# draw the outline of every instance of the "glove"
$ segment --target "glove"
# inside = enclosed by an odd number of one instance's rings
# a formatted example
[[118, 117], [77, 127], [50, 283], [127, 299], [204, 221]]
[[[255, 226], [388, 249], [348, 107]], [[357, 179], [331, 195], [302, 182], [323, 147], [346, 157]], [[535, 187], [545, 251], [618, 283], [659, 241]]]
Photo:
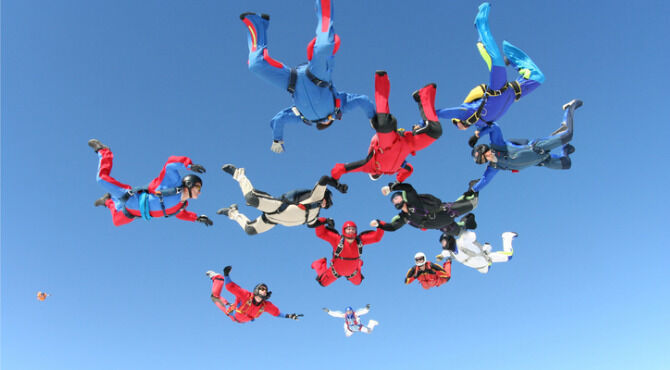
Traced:
[[339, 181], [336, 187], [336, 188], [339, 192], [343, 194], [347, 193], [348, 189], [348, 185], [347, 184], [339, 183]]
[[276, 153], [282, 153], [285, 149], [283, 144], [283, 140], [273, 140], [273, 143], [271, 147], [271, 150]]
[[473, 148], [476, 144], [478, 140], [479, 137], [476, 135], [472, 135], [468, 141], [469, 146]]
[[370, 226], [373, 227], [379, 227], [379, 225], [380, 225], [378, 220], [374, 220], [370, 221]]
[[366, 308], [369, 309], [370, 309], [371, 305], [370, 304], [366, 304]]
[[388, 196], [389, 195], [391, 191], [390, 192], [390, 188], [389, 186], [385, 186], [381, 188], [381, 191], [384, 196]]
[[197, 164], [191, 164], [190, 169], [191, 170], [197, 173], [204, 173], [206, 172], [205, 168], [201, 165]]
[[436, 259], [436, 261], [441, 262], [444, 258], [445, 257], [441, 254], [439, 254], [435, 257]]
[[232, 270], [232, 266], [225, 266], [223, 270], [223, 273], [224, 277], [228, 277], [231, 270]]
[[294, 320], [298, 320], [300, 316], [301, 317], [305, 315], [301, 314], [298, 314], [292, 313], [290, 314], [286, 314], [285, 317]]
[[197, 217], [196, 221], [205, 224], [205, 226], [212, 226], [213, 224], [213, 222], [205, 215], [201, 215]]
[[327, 314], [330, 310], [327, 308], [322, 308], [322, 310], [324, 310]]
[[331, 218], [329, 218], [325, 220], [324, 223], [325, 224], [330, 228], [334, 228], [335, 226], [334, 220]]

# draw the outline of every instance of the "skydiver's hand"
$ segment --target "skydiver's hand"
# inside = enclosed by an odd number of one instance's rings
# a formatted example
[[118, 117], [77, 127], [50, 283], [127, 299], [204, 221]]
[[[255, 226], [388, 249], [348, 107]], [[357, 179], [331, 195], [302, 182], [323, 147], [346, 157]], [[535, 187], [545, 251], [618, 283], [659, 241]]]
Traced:
[[191, 170], [197, 173], [205, 173], [206, 171], [204, 167], [204, 166], [197, 164], [191, 164], [190, 169]]
[[196, 221], [205, 224], [205, 226], [212, 226], [213, 224], [213, 222], [205, 215], [201, 215], [197, 217]]
[[327, 313], [331, 311], [329, 309], [324, 307], [324, 308], [321, 309], [323, 310]]
[[478, 136], [476, 135], [472, 135], [468, 141], [469, 146], [473, 148], [476, 144], [478, 140]]
[[366, 308], [369, 310], [371, 306], [370, 304], [366, 304]]
[[389, 186], [385, 186], [381, 188], [381, 191], [384, 196], [388, 196], [389, 195], [391, 191]]
[[327, 218], [329, 219], [326, 219], [324, 223], [330, 228], [334, 228], [335, 227], [335, 223], [333, 219], [331, 218]]
[[223, 270], [223, 273], [224, 277], [228, 277], [231, 270], [232, 270], [232, 266], [225, 266]]
[[373, 227], [379, 227], [379, 225], [380, 225], [378, 220], [374, 220], [370, 221], [370, 226]]
[[340, 183], [338, 182], [336, 186], [336, 188], [339, 192], [343, 194], [347, 193], [348, 189], [348, 185], [346, 184]]
[[272, 147], [271, 145], [271, 150], [276, 153], [282, 153], [285, 149], [283, 144], [283, 140], [273, 140]]
[[439, 254], [435, 257], [436, 259], [436, 261], [441, 262], [444, 258], [445, 257], [441, 254]]
[[305, 316], [302, 314], [290, 313], [292, 314], [286, 314], [285, 317], [294, 320], [299, 320], [299, 317]]

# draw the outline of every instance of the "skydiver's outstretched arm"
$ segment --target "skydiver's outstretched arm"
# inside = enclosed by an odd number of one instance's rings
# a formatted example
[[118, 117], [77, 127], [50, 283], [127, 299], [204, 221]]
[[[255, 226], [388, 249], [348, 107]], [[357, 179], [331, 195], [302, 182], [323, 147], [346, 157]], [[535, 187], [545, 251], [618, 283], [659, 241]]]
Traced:
[[345, 313], [344, 312], [331, 310], [324, 308], [324, 312], [325, 310], [327, 314], [333, 317], [339, 318], [343, 318], [345, 317]]
[[488, 135], [492, 144], [501, 147], [505, 147], [507, 144], [503, 137], [502, 132], [500, 128], [496, 123], [492, 123], [492, 124], [485, 127], [475, 133], [476, 136], [481, 137]]
[[488, 166], [487, 167], [482, 177], [476, 184], [471, 187], [474, 192], [478, 192], [486, 186], [493, 178], [497, 173], [499, 169]]
[[411, 184], [407, 183], [400, 183], [397, 182], [393, 183], [389, 183], [389, 189], [392, 191], [402, 191], [405, 193], [405, 197], [407, 202], [413, 204], [421, 204], [420, 198], [419, 198], [418, 194]]
[[406, 224], [407, 222], [407, 217], [405, 213], [401, 211], [401, 213], [397, 215], [392, 219], [390, 223], [385, 223], [381, 221], [377, 220], [378, 224], [379, 224], [379, 228], [385, 231], [394, 231], [400, 228]]
[[369, 304], [365, 307], [361, 308], [355, 311], [355, 313], [357, 316], [361, 316], [364, 315], [368, 313], [370, 309], [370, 305]]

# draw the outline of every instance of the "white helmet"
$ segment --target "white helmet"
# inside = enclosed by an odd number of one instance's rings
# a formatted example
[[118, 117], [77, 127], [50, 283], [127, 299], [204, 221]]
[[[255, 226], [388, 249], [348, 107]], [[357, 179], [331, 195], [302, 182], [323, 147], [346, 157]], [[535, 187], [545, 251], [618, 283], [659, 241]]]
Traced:
[[414, 255], [415, 263], [418, 266], [423, 266], [426, 262], [426, 257], [424, 253], [422, 252], [419, 252]]

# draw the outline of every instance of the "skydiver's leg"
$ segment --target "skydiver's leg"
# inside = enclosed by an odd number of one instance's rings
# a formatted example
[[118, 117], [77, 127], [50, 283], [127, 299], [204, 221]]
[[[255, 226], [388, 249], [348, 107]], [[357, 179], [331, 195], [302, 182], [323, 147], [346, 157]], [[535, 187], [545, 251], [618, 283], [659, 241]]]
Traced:
[[375, 98], [376, 114], [389, 114], [390, 110], [388, 102], [388, 98], [390, 93], [390, 82], [386, 71], [379, 70], [375, 72]]
[[349, 337], [352, 335], [353, 335], [353, 331], [350, 330], [347, 325], [345, 321], [344, 326], [344, 331], [346, 336]]
[[105, 206], [110, 210], [113, 220], [113, 224], [116, 226], [120, 226], [132, 222], [135, 218], [129, 218], [125, 215], [123, 211], [116, 209], [116, 204], [111, 198], [105, 201]]
[[542, 72], [533, 61], [524, 51], [517, 47], [506, 41], [503, 41], [503, 52], [512, 66], [518, 71], [522, 78], [518, 80], [522, 85], [522, 96], [529, 93], [544, 82], [545, 78]]
[[397, 182], [403, 182], [409, 177], [410, 177], [413, 172], [413, 166], [405, 161], [401, 166], [400, 170], [397, 172], [396, 177]]
[[281, 200], [276, 199], [267, 193], [254, 188], [250, 181], [246, 176], [244, 168], [237, 168], [233, 175], [233, 179], [237, 181], [245, 198], [247, 205], [254, 207], [264, 212], [272, 212], [278, 209], [282, 204]]
[[211, 298], [214, 304], [220, 309], [226, 313], [227, 307], [230, 303], [226, 299], [221, 297], [222, 288], [224, 284], [224, 279], [222, 275], [216, 275], [212, 277], [213, 286], [212, 287]]
[[446, 204], [454, 218], [465, 214], [472, 211], [477, 207], [478, 203], [478, 195], [474, 194], [466, 197], [464, 196], [459, 197], [457, 200], [451, 203], [446, 203]]
[[110, 175], [113, 164], [113, 154], [110, 149], [106, 148], [98, 150], [99, 163], [96, 178], [97, 183], [110, 193], [113, 199], [117, 200], [127, 193], [127, 191], [131, 189], [131, 186], [119, 182]]
[[[534, 140], [529, 144], [535, 149], [539, 149], [546, 152], [563, 145], [571, 141], [573, 137], [573, 125], [574, 111], [583, 104], [581, 100], [573, 100], [563, 106], [564, 112], [563, 122], [560, 128], [554, 132], [551, 136], [544, 138]], [[571, 147], [566, 147], [567, 149]]]
[[265, 214], [260, 216], [255, 220], [250, 222], [248, 221], [244, 227], [245, 232], [249, 235], [254, 235], [258, 234], [263, 233], [273, 228], [276, 224], [268, 220], [265, 216]]
[[248, 37], [249, 57], [248, 61], [249, 69], [254, 73], [283, 89], [287, 89], [290, 75], [290, 69], [280, 62], [270, 57], [267, 50], [267, 37], [266, 33], [269, 26], [269, 17], [266, 19], [256, 14], [250, 13], [245, 13], [240, 16], [248, 31]]
[[317, 19], [316, 37], [308, 46], [308, 67], [313, 74], [319, 79], [327, 82], [331, 82], [331, 76], [334, 65], [334, 61], [333, 56], [339, 43], [339, 39], [336, 35], [333, 26], [333, 21], [334, 11], [333, 0], [316, 0], [315, 8]]
[[364, 277], [361, 272], [360, 268], [356, 270], [356, 275], [350, 278], [346, 278], [353, 284], [356, 285], [360, 285]]
[[317, 277], [316, 279], [319, 284], [324, 287], [329, 285], [338, 279], [334, 275], [331, 270], [327, 265], [327, 259], [323, 258], [313, 262], [311, 267], [317, 272]]
[[374, 153], [370, 152], [366, 158], [361, 160], [344, 164], [340, 163], [336, 164], [331, 171], [331, 175], [334, 179], [339, 180], [342, 175], [346, 173], [352, 172], [356, 172], [375, 173], [373, 164], [371, 161]]
[[479, 11], [475, 20], [475, 26], [479, 35], [479, 39], [477, 43], [477, 47], [490, 72], [490, 81], [488, 86], [490, 89], [497, 90], [501, 88], [507, 83], [507, 79], [504, 60], [495, 40], [491, 33], [488, 20], [490, 8], [490, 4], [484, 3], [479, 6]]

